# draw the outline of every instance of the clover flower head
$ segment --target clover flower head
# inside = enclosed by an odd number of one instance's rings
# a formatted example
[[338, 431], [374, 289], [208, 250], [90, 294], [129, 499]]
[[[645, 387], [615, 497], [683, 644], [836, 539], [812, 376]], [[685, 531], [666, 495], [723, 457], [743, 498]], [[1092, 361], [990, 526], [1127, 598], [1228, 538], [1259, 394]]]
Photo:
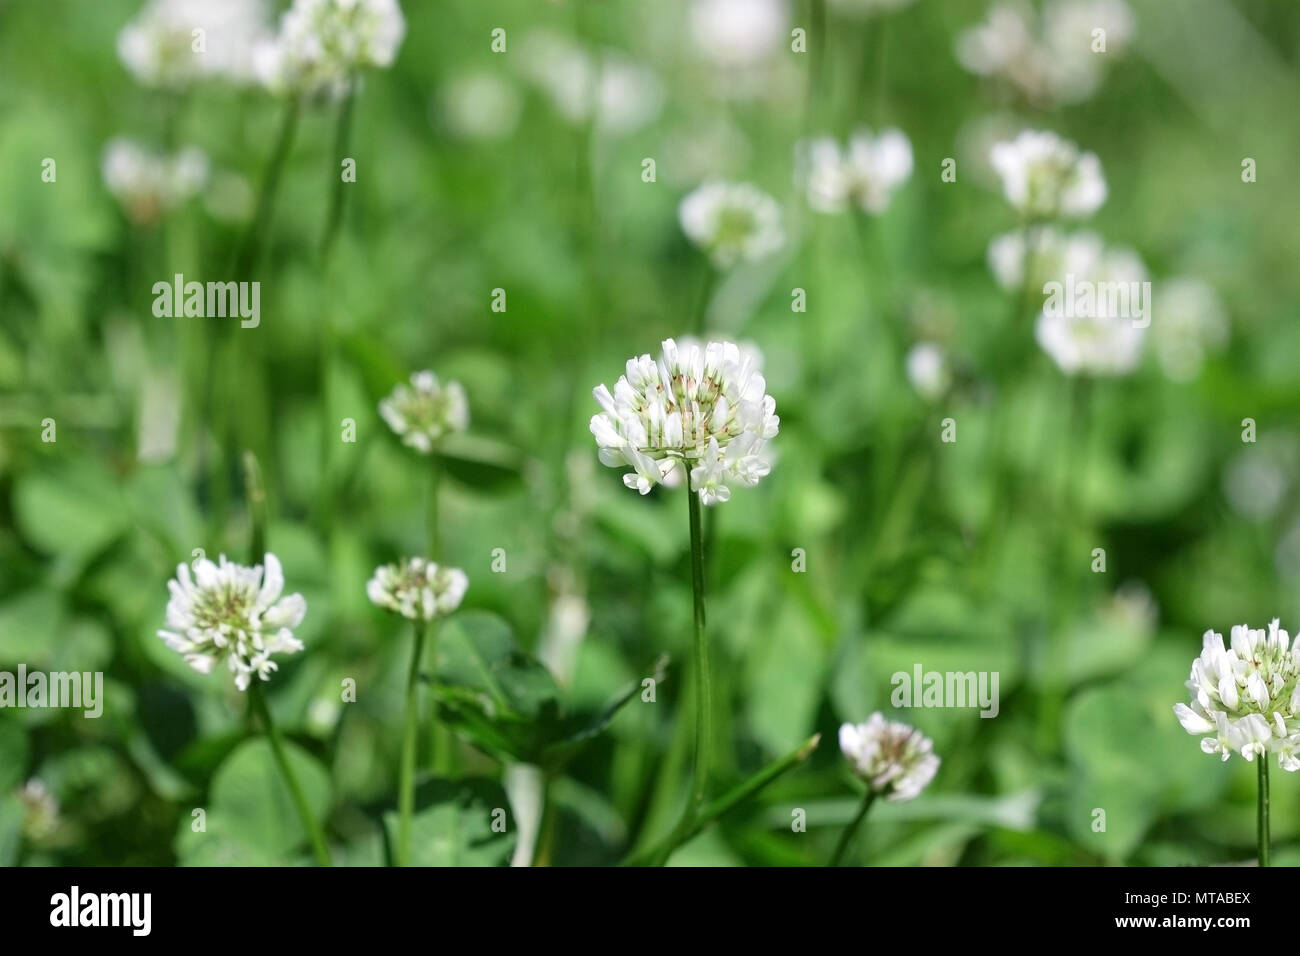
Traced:
[[468, 587], [468, 578], [461, 569], [437, 564], [419, 556], [377, 568], [367, 585], [367, 594], [372, 603], [412, 620], [428, 621], [451, 613], [458, 608]]
[[779, 432], [779, 418], [753, 355], [731, 342], [664, 341], [658, 361], [647, 354], [629, 360], [612, 393], [603, 383], [592, 392], [602, 411], [591, 418], [590, 429], [600, 449], [599, 460], [608, 467], [633, 467], [624, 477], [624, 484], [646, 495], [654, 485], [680, 479], [682, 471], [689, 473], [691, 490], [707, 505], [729, 500], [731, 483], [753, 486], [772, 469], [765, 444]]
[[1081, 153], [1077, 145], [1049, 131], [1025, 130], [1013, 140], [994, 144], [990, 156], [991, 165], [1000, 177], [1005, 197], [1018, 212], [1031, 219], [1049, 218], [1054, 216], [1081, 217], [1091, 215], [1106, 201], [1107, 189], [1100, 162], [1095, 153]]
[[223, 661], [241, 692], [247, 689], [254, 675], [265, 682], [278, 667], [271, 655], [297, 653], [304, 645], [292, 633], [305, 617], [306, 603], [300, 593], [282, 597], [284, 582], [281, 564], [274, 554], [266, 553], [263, 565], [247, 567], [228, 561], [223, 554], [217, 563], [205, 558], [198, 560], [192, 577], [189, 565], [179, 564], [176, 577], [167, 584], [171, 595], [166, 612], [167, 629], [157, 631], [168, 647], [182, 654], [190, 666], [205, 675]]
[[251, 51], [267, 34], [267, 13], [265, 0], [152, 0], [119, 33], [116, 44], [119, 58], [136, 79], [147, 86], [178, 89], [207, 78], [220, 78], [242, 83], [250, 82], [255, 78]]
[[691, 242], [706, 252], [715, 266], [726, 270], [741, 261], [759, 260], [780, 249], [785, 240], [780, 210], [776, 200], [752, 184], [714, 181], [704, 184], [686, 196], [679, 206], [679, 220], [684, 233]]
[[654, 70], [613, 49], [590, 49], [561, 34], [546, 30], [537, 30], [520, 40], [517, 62], [522, 76], [548, 99], [563, 119], [572, 125], [591, 123], [600, 133], [625, 134], [637, 130], [652, 121], [661, 111], [664, 98], [663, 84]]
[[1183, 383], [1195, 379], [1199, 374], [1208, 354], [1220, 350], [1228, 340], [1228, 319], [1222, 303], [1213, 287], [1196, 277], [1177, 277], [1160, 285], [1154, 297], [1160, 306], [1152, 321], [1154, 351], [1162, 369], [1172, 381]]
[[257, 68], [262, 81], [272, 92], [312, 94], [325, 89], [337, 97], [343, 94], [355, 73], [367, 68], [386, 68], [392, 65], [405, 34], [406, 25], [398, 0], [294, 0], [293, 6], [282, 16], [278, 35], [260, 47], [257, 54]]
[[1065, 273], [1057, 276], [1061, 294], [1047, 300], [1034, 328], [1037, 341], [1064, 373], [1096, 376], [1123, 375], [1134, 371], [1141, 359], [1149, 330], [1146, 324], [1137, 322], [1137, 310], [1147, 274], [1143, 261], [1130, 249], [1105, 247], [1097, 238], [1088, 234], [1072, 239], [1063, 251], [1062, 262]]
[[788, 11], [782, 0], [692, 0], [688, 9], [688, 30], [693, 51], [703, 59], [719, 69], [743, 71], [761, 64], [773, 57], [780, 49], [786, 34]]
[[841, 726], [839, 736], [841, 750], [856, 775], [864, 779], [872, 790], [893, 803], [913, 799], [930, 783], [939, 768], [940, 760], [933, 752], [932, 741], [914, 728], [904, 723], [887, 721], [880, 712], [871, 715], [867, 722], [858, 724], [846, 723]]
[[443, 385], [431, 371], [422, 371], [411, 374], [410, 385], [400, 384], [379, 404], [380, 414], [395, 433], [400, 436], [404, 444], [424, 454], [431, 453], [437, 443], [450, 433], [464, 431], [469, 425], [468, 402], [461, 384], [452, 380]]
[[1174, 713], [1187, 733], [1202, 736], [1201, 750], [1226, 760], [1236, 752], [1248, 761], [1272, 753], [1277, 755], [1279, 766], [1290, 773], [1300, 769], [1300, 645], [1292, 645], [1287, 631], [1280, 628], [1278, 619], [1273, 619], [1266, 630], [1239, 625], [1233, 627], [1228, 645], [1217, 631], [1205, 632], [1202, 653], [1193, 663], [1187, 686], [1192, 693], [1191, 705], [1175, 704]]
[[811, 207], [817, 211], [832, 213], [844, 211], [852, 204], [869, 214], [877, 215], [885, 211], [895, 190], [910, 177], [913, 169], [913, 158], [910, 141], [900, 130], [890, 128], [876, 135], [866, 129], [860, 129], [851, 136], [844, 151], [833, 137], [821, 137], [802, 143], [797, 149], [797, 167]]
[[906, 357], [906, 371], [909, 381], [922, 397], [931, 400], [938, 398], [947, 390], [951, 382], [951, 375], [947, 357], [940, 346], [932, 342], [919, 342], [911, 348]]
[[131, 222], [137, 225], [146, 225], [154, 222], [201, 191], [208, 182], [210, 170], [206, 155], [197, 147], [187, 147], [172, 155], [158, 153], [139, 143], [128, 139], [118, 138], [107, 143], [101, 162], [101, 171], [106, 187], [120, 203]]

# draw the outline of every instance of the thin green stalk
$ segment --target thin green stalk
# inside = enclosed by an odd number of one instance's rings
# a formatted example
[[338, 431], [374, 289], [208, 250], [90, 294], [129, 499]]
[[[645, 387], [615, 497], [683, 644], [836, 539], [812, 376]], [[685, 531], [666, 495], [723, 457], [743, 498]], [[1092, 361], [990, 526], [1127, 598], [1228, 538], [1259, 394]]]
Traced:
[[333, 862], [321, 831], [312, 814], [300, 785], [287, 760], [281, 736], [272, 719], [259, 681], [255, 678], [247, 691], [254, 711], [260, 720], [269, 740], [276, 763], [285, 780], [298, 813], [310, 840], [318, 866], [332, 866]]
[[436, 453], [430, 459], [426, 492], [426, 508], [429, 560], [437, 562], [440, 558], [441, 542], [439, 514], [439, 495], [441, 483], [441, 462]]
[[240, 276], [252, 273], [256, 267], [266, 233], [269, 229], [277, 188], [293, 142], [301, 109], [301, 101], [296, 97], [291, 97], [287, 103], [274, 149], [263, 178], [254, 215], [244, 236], [236, 261], [236, 273]]
[[323, 265], [327, 260], [341, 225], [345, 194], [345, 184], [341, 174], [342, 161], [347, 157], [356, 93], [356, 82], [354, 78], [349, 78], [344, 96], [340, 105], [336, 130], [332, 173], [333, 183], [329, 211], [320, 246], [320, 255]]
[[409, 866], [411, 847], [411, 821], [414, 805], [416, 750], [418, 727], [418, 714], [417, 701], [421, 662], [424, 648], [426, 628], [422, 622], [416, 622], [414, 626], [414, 645], [407, 682], [405, 720], [400, 762], [399, 797], [399, 828], [397, 856], [399, 866]]
[[874, 790], [869, 789], [864, 798], [856, 815], [843, 832], [828, 865], [832, 867], [840, 866], [845, 853], [855, 834], [861, 825], [874, 801], [876, 794]]
[[1258, 862], [1259, 866], [1267, 868], [1270, 864], [1269, 860], [1270, 850], [1269, 823], [1269, 774], [1266, 754], [1257, 755], [1258, 770], [1257, 840]]
[[704, 279], [701, 285], [701, 290], [692, 321], [692, 332], [698, 336], [704, 335], [709, 305], [718, 280], [718, 273], [711, 263], [706, 262]]
[[722, 796], [710, 802], [679, 832], [673, 832], [666, 841], [628, 858], [622, 865], [635, 866], [651, 864], [661, 865], [678, 845], [691, 839], [708, 826], [742, 803], [754, 797], [784, 774], [806, 762], [820, 744], [820, 734], [815, 734], [796, 749], [763, 769]]
[[704, 579], [704, 560], [700, 496], [687, 486], [691, 546], [694, 632], [693, 648], [696, 689], [696, 730], [694, 776], [690, 813], [695, 815], [702, 808], [707, 794], [712, 742], [712, 686], [706, 625]]
[[246, 450], [243, 457], [246, 497], [250, 513], [251, 528], [250, 541], [250, 562], [256, 564], [262, 561], [266, 550], [265, 543], [268, 507], [265, 490], [258, 461], [252, 451]]

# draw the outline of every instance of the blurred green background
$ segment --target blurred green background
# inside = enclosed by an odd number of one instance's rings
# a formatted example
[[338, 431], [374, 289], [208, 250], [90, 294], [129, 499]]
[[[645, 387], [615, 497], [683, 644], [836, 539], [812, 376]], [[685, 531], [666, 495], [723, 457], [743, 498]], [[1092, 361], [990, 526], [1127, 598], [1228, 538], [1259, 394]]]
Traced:
[[[284, 660], [268, 691], [341, 863], [383, 863], [382, 819], [393, 805], [409, 628], [368, 604], [364, 585], [376, 564], [423, 552], [428, 461], [403, 448], [376, 413], [378, 400], [418, 368], [464, 383], [472, 412], [468, 444], [446, 460], [440, 499], [444, 559], [471, 577], [464, 609], [499, 614], [524, 648], [547, 659], [573, 712], [592, 712], [672, 656], [654, 704], [634, 699], [554, 778], [545, 862], [610, 864], [669, 826], [686, 791], [691, 741], [682, 721], [691, 618], [686, 510], [680, 489], [636, 496], [595, 459], [590, 388], [616, 380], [625, 361], [689, 330], [708, 288], [706, 330], [760, 347], [781, 423], [772, 475], [713, 511], [707, 586], [715, 668], [719, 786], [736, 782], [821, 731], [814, 758], [678, 852], [676, 864], [822, 864], [859, 799], [835, 740], [838, 726], [880, 709], [932, 736], [943, 766], [916, 801], [876, 807], [852, 856], [874, 864], [1191, 864], [1249, 859], [1254, 839], [1254, 767], [1205, 756], [1172, 716], [1204, 629], [1300, 620], [1300, 411], [1296, 157], [1300, 7], [1266, 0], [1131, 0], [1135, 34], [1088, 99], [1052, 104], [961, 68], [953, 48], [985, 5], [927, 0], [865, 20], [803, 0], [732, 5], [735, 47], [704, 37], [686, 0], [402, 1], [408, 31], [392, 69], [368, 73], [355, 103], [343, 229], [326, 267], [316, 253], [337, 174], [334, 104], [305, 106], [254, 276], [229, 273], [280, 124], [282, 105], [260, 90], [205, 82], [181, 96], [138, 85], [116, 55], [116, 35], [141, 6], [132, 0], [3, 0], [0, 28], [0, 669], [103, 670], [105, 716], [58, 710], [0, 710], [0, 864], [294, 863], [308, 859], [302, 834], [257, 745], [246, 744], [244, 703], [225, 675], [198, 676], [159, 640], [170, 577], [196, 550], [246, 560], [250, 525], [238, 454], [249, 448], [261, 463], [271, 507], [268, 543], [307, 602], [303, 653]], [[1100, 156], [1111, 196], [1086, 227], [1142, 256], [1156, 284], [1178, 275], [1201, 278], [1221, 297], [1230, 335], [1189, 381], [1171, 381], [1150, 350], [1136, 373], [1075, 386], [1033, 342], [1033, 313], [1019, 314], [985, 263], [989, 240], [1019, 225], [986, 169], [987, 130], [1052, 129]], [[880, 218], [811, 214], [794, 179], [797, 139], [861, 126], [901, 128], [912, 142], [916, 170]], [[678, 202], [701, 181], [750, 180], [781, 201], [788, 242], [772, 261], [739, 266], [714, 282], [676, 223]], [[212, 172], [202, 193], [149, 220], [132, 221], [100, 176], [105, 145], [118, 137], [204, 150]], [[506, 805], [504, 761], [460, 739], [453, 814], [422, 823], [466, 850], [460, 862], [503, 862], [516, 836], [489, 833], [481, 809]], [[262, 322], [154, 317], [152, 285], [179, 272], [194, 280], [259, 279]], [[889, 707], [890, 675], [924, 669], [998, 672], [1001, 713]], [[595, 116], [549, 91], [556, 40], [599, 61], [639, 65], [631, 91], [615, 84]], [[1300, 785], [1280, 772], [1272, 783], [1275, 861], [1300, 861]], [[927, 399], [907, 379], [905, 351], [921, 340], [940, 343], [954, 370], [951, 388]], [[807, 54], [790, 50], [793, 28], [811, 29]], [[344, 678], [357, 681], [356, 703], [339, 701]], [[940, 181], [945, 157], [957, 159], [957, 182]], [[1258, 181], [1242, 182], [1242, 158], [1257, 161]], [[41, 181], [43, 158], [57, 160], [57, 181]]]

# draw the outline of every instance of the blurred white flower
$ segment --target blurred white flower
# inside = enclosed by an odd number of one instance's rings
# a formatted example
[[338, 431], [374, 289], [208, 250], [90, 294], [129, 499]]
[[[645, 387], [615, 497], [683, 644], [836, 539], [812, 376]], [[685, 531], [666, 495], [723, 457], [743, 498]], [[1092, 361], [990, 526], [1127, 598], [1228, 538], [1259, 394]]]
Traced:
[[246, 690], [255, 675], [265, 682], [278, 667], [271, 655], [299, 652], [304, 646], [292, 633], [305, 617], [306, 603], [299, 593], [281, 598], [284, 582], [281, 564], [274, 554], [266, 553], [263, 565], [247, 567], [228, 561], [223, 554], [217, 564], [205, 558], [198, 561], [192, 579], [189, 564], [178, 565], [176, 578], [167, 583], [171, 595], [166, 612], [167, 628], [157, 632], [169, 648], [184, 655], [186, 663], [204, 675], [224, 661], [239, 690]]
[[213, 218], [223, 222], [232, 223], [246, 222], [253, 215], [255, 199], [253, 190], [246, 179], [239, 174], [226, 171], [218, 171], [213, 174], [210, 186], [203, 194], [203, 207]]
[[660, 113], [664, 98], [663, 86], [654, 70], [613, 49], [591, 52], [561, 34], [541, 30], [528, 35], [520, 42], [517, 62], [524, 77], [542, 92], [566, 121], [574, 125], [590, 122], [600, 131], [616, 135], [630, 133], [652, 122]]
[[263, 84], [276, 94], [312, 94], [325, 89], [337, 97], [345, 92], [352, 77], [365, 68], [389, 68], [405, 35], [406, 25], [398, 0], [294, 0], [292, 7], [282, 15], [278, 35], [260, 44], [255, 53], [255, 67]]
[[828, 0], [828, 7], [847, 16], [866, 16], [893, 11], [912, 5], [917, 0]]
[[909, 381], [922, 397], [932, 400], [941, 396], [948, 388], [951, 378], [945, 353], [937, 344], [929, 342], [915, 344], [909, 351], [906, 358], [906, 370]]
[[785, 240], [780, 210], [776, 200], [752, 184], [744, 183], [710, 182], [699, 187], [685, 197], [679, 207], [679, 220], [686, 237], [709, 255], [714, 265], [721, 269], [729, 268], [742, 260], [751, 261], [761, 259], [780, 249]]
[[[1123, 0], [1049, 0], [1040, 19], [1029, 5], [1019, 2], [1001, 2], [989, 8], [985, 21], [960, 33], [956, 45], [956, 57], [965, 68], [978, 75], [1000, 77], [1019, 89], [1029, 99], [1044, 103], [1074, 103], [1093, 95], [1100, 83], [1108, 55], [1121, 53], [1131, 41], [1135, 26], [1131, 12]], [[1093, 31], [1104, 30], [1105, 50], [1094, 49], [1101, 37]]]
[[139, 226], [157, 221], [165, 213], [197, 194], [208, 181], [209, 165], [205, 154], [196, 147], [188, 147], [169, 157], [154, 151], [137, 142], [117, 137], [108, 143], [103, 154], [101, 171], [106, 186], [122, 206], [128, 218]]
[[468, 578], [462, 569], [440, 565], [416, 556], [393, 564], [378, 567], [367, 585], [367, 595], [374, 605], [397, 613], [409, 619], [427, 621], [452, 613], [459, 607], [468, 587]]
[[1293, 434], [1274, 431], [1262, 437], [1258, 443], [1248, 444], [1227, 463], [1223, 475], [1223, 490], [1228, 503], [1238, 514], [1256, 521], [1267, 519], [1276, 512], [1292, 483], [1292, 477], [1300, 463], [1300, 445]]
[[1024, 216], [1034, 219], [1058, 216], [1079, 217], [1091, 215], [1103, 204], [1107, 196], [1107, 188], [1099, 160], [1094, 153], [1080, 153], [1077, 145], [1049, 131], [1025, 130], [1012, 141], [997, 143], [992, 149], [989, 161], [1001, 179], [1005, 199]]
[[466, 140], [498, 140], [509, 136], [517, 126], [522, 106], [519, 94], [511, 83], [496, 72], [484, 70], [459, 76], [445, 83], [438, 92], [437, 114], [449, 132], [455, 137]]
[[17, 792], [17, 797], [24, 810], [23, 835], [30, 839], [39, 841], [50, 835], [58, 828], [60, 807], [57, 799], [41, 778], [32, 777]]
[[243, 83], [255, 80], [252, 50], [269, 32], [265, 0], [150, 0], [136, 17], [123, 28], [117, 37], [117, 51], [122, 62], [138, 81], [149, 86], [180, 88], [202, 79], [219, 78]]
[[1127, 374], [1135, 369], [1140, 361], [1146, 330], [1135, 325], [1132, 319], [1106, 314], [1071, 315], [1063, 313], [1051, 314], [1044, 312], [1039, 317], [1036, 327], [1036, 338], [1039, 344], [1065, 373], [1098, 376]]
[[842, 212], [852, 203], [867, 213], [875, 215], [885, 211], [894, 190], [910, 177], [914, 165], [909, 139], [898, 129], [888, 129], [875, 136], [866, 129], [856, 131], [849, 139], [846, 151], [833, 138], [821, 137], [800, 144], [797, 148], [797, 167], [811, 207], [822, 212]]
[[691, 491], [699, 493], [703, 504], [728, 501], [732, 481], [751, 487], [772, 470], [765, 450], [766, 443], [778, 433], [780, 419], [775, 413], [775, 400], [766, 393], [766, 381], [735, 343], [679, 344], [668, 338], [657, 361], [648, 354], [630, 359], [612, 394], [603, 383], [592, 392], [603, 412], [593, 416], [589, 427], [598, 444], [600, 462], [609, 467], [633, 467], [633, 471], [624, 475], [624, 484], [644, 494], [678, 469], [689, 471]]
[[404, 444], [426, 454], [431, 452], [436, 444], [449, 433], [463, 431], [468, 427], [469, 419], [468, 405], [465, 393], [460, 383], [452, 381], [442, 385], [432, 371], [421, 371], [412, 374], [409, 387], [400, 383], [379, 405], [380, 414], [395, 433], [400, 436]]
[[858, 724], [846, 723], [841, 726], [839, 736], [841, 750], [856, 775], [865, 780], [871, 789], [893, 803], [913, 799], [927, 786], [937, 773], [941, 761], [933, 752], [932, 741], [907, 724], [888, 721], [878, 712], [871, 715], [867, 722]]
[[1100, 615], [1103, 621], [1111, 627], [1133, 634], [1150, 634], [1154, 629], [1158, 619], [1158, 605], [1149, 588], [1141, 581], [1127, 580], [1104, 602]]
[[1157, 285], [1152, 323], [1152, 332], [1154, 351], [1161, 368], [1170, 379], [1177, 382], [1189, 382], [1199, 375], [1207, 353], [1222, 349], [1228, 338], [1228, 320], [1223, 305], [1212, 286], [1195, 277], [1179, 277]]
[[1280, 768], [1291, 773], [1300, 769], [1300, 718], [1300, 646], [1291, 646], [1289, 634], [1273, 618], [1267, 630], [1241, 625], [1232, 627], [1230, 644], [1225, 646], [1223, 635], [1213, 631], [1204, 632], [1202, 653], [1194, 662], [1186, 685], [1192, 693], [1192, 704], [1176, 704], [1173, 711], [1186, 732], [1202, 737], [1201, 748], [1205, 753], [1220, 754], [1225, 761], [1236, 752], [1248, 761], [1271, 752], [1277, 754]]
[[700, 57], [720, 67], [737, 68], [752, 66], [769, 58], [782, 48], [787, 36], [786, 27], [788, 12], [785, 0], [690, 0], [689, 19], [689, 33], [693, 48]]

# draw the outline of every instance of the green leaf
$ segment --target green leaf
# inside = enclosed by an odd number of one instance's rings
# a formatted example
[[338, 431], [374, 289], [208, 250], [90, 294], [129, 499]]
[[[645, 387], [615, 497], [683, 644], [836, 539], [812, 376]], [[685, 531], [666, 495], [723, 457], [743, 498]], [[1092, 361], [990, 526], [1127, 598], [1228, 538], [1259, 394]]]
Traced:
[[22, 475], [16, 481], [14, 491], [15, 522], [26, 540], [43, 552], [84, 560], [98, 552], [126, 528], [128, 513], [114, 477], [100, 467], [84, 463], [68, 463]]
[[[279, 770], [268, 741], [259, 737], [241, 744], [220, 766], [213, 778], [207, 824], [209, 832], [225, 837], [270, 859], [285, 862], [307, 837], [296, 811], [290, 791]], [[315, 819], [323, 819], [330, 804], [330, 783], [326, 770], [315, 758], [287, 740], [285, 746], [287, 757]]]
[[[505, 864], [512, 854], [516, 840], [516, 829], [510, 816], [508, 797], [500, 784], [486, 779], [467, 778], [458, 780], [431, 779], [420, 784], [416, 793], [416, 812], [412, 819], [412, 866], [497, 866]], [[390, 846], [396, 841], [399, 817], [394, 810], [383, 815]]]

